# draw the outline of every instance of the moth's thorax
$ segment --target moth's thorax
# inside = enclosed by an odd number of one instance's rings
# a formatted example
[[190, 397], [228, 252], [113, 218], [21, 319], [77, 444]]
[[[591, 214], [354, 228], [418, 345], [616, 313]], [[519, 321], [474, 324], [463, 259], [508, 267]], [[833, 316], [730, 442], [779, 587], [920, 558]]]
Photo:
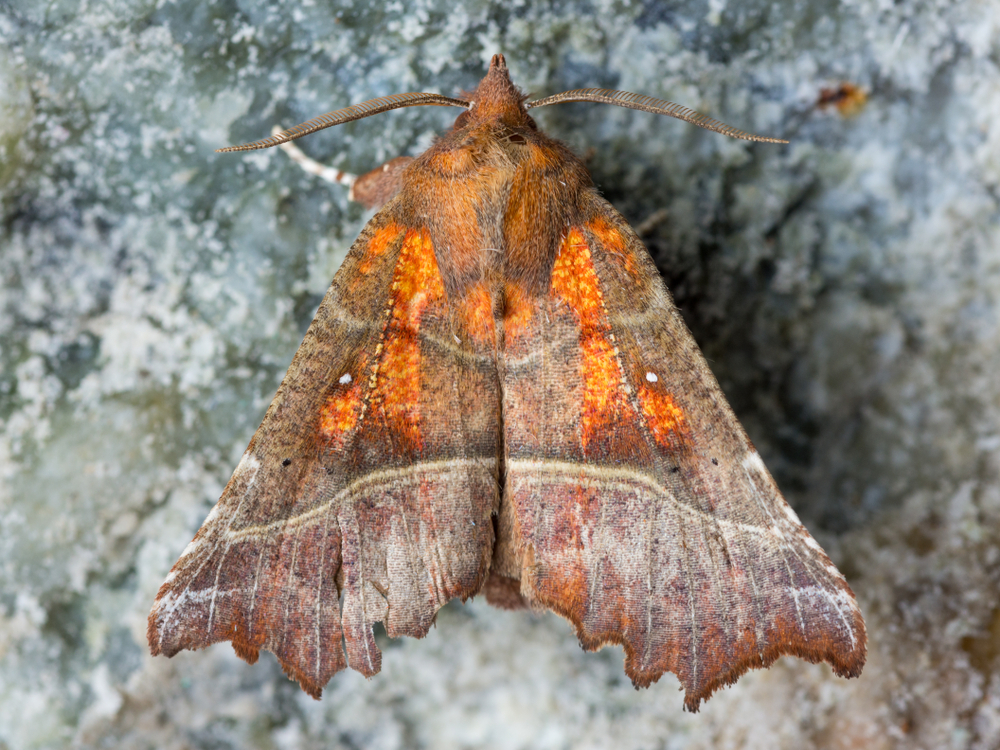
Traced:
[[494, 121], [480, 122], [469, 120], [463, 126], [444, 133], [425, 154], [418, 158], [419, 165], [411, 169], [411, 177], [416, 181], [433, 177], [452, 180], [459, 179], [478, 179], [487, 175], [510, 176], [526, 166], [525, 161], [536, 164], [552, 164], [567, 150], [534, 128], [526, 126], [513, 126]]
[[403, 176], [403, 194], [413, 201], [411, 207], [428, 227], [448, 297], [460, 296], [486, 277], [506, 277], [513, 272], [532, 293], [543, 293], [548, 287], [548, 280], [560, 236], [573, 218], [568, 215], [579, 202], [579, 193], [593, 184], [581, 160], [567, 148], [532, 127], [469, 120], [464, 127], [446, 132], [432, 147], [409, 166]]
[[503, 280], [514, 280], [530, 296], [546, 292], [559, 240], [574, 217], [569, 215], [579, 203], [579, 193], [593, 185], [583, 163], [565, 146], [541, 133], [524, 108], [524, 96], [511, 82], [502, 55], [494, 56], [489, 72], [469, 98], [473, 104], [433, 146], [409, 165], [403, 176], [402, 194], [410, 202], [409, 208], [426, 224], [448, 298], [457, 302], [486, 283], [493, 289], [503, 288]]

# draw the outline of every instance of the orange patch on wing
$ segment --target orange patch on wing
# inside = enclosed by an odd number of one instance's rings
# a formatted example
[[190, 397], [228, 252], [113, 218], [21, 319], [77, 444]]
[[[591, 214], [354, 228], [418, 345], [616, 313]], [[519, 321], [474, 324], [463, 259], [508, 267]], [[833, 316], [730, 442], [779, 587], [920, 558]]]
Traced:
[[428, 231], [408, 229], [398, 260], [391, 289], [389, 306], [390, 312], [382, 338], [376, 350], [377, 363], [373, 368], [371, 381], [372, 391], [370, 399], [372, 408], [384, 416], [399, 447], [417, 451], [423, 446], [420, 433], [421, 363], [419, 332], [422, 317], [428, 305], [444, 298], [444, 289]]
[[672, 394], [662, 389], [654, 389], [642, 385], [638, 391], [639, 401], [648, 426], [656, 442], [663, 447], [675, 449], [689, 436], [689, 429], [684, 411], [674, 401]]
[[587, 243], [578, 228], [572, 228], [564, 240], [552, 270], [552, 289], [579, 318], [583, 381], [582, 436], [584, 447], [601, 437], [609, 428], [635, 416], [622, 387], [622, 374], [598, 279]]
[[394, 240], [405, 231], [404, 227], [392, 221], [384, 227], [376, 231], [368, 244], [364, 258], [358, 267], [360, 273], [366, 275], [370, 273], [375, 263], [387, 250]]
[[481, 346], [487, 345], [492, 346], [495, 340], [495, 334], [492, 296], [489, 285], [486, 281], [481, 281], [471, 288], [462, 299], [459, 305], [458, 315], [463, 331], [470, 335], [475, 342]]
[[617, 229], [613, 227], [602, 217], [598, 216], [587, 223], [586, 227], [599, 241], [608, 254], [609, 259], [616, 261], [630, 276], [637, 277], [638, 273], [633, 255], [627, 250], [625, 239]]
[[583, 433], [585, 444], [597, 435], [598, 431], [607, 425], [617, 422], [624, 414], [627, 403], [622, 396], [620, 388], [620, 370], [614, 355], [614, 351], [606, 339], [593, 335], [587, 337], [581, 342], [583, 355], [585, 388], [584, 393]]
[[585, 239], [579, 229], [574, 227], [567, 234], [559, 250], [551, 275], [552, 288], [569, 306], [578, 315], [582, 329], [605, 329], [610, 333], [610, 327], [606, 320], [603, 298], [588, 246]]
[[332, 442], [334, 449], [342, 448], [346, 440], [347, 434], [355, 428], [361, 412], [362, 404], [361, 389], [357, 383], [341, 390], [327, 399], [321, 410], [319, 424], [320, 430], [326, 439]]
[[532, 300], [521, 285], [507, 281], [504, 288], [504, 330], [505, 346], [516, 347], [521, 343], [521, 339], [529, 330], [536, 313], [536, 306]]

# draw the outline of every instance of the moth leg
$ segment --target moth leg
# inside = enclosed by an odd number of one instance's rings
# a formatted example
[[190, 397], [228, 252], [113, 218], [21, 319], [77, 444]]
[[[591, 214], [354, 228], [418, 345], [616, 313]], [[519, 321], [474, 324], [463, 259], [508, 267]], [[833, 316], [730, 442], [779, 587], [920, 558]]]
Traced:
[[[330, 183], [345, 185], [352, 187], [358, 179], [357, 175], [341, 171], [324, 165], [314, 160], [307, 155], [292, 142], [287, 142], [278, 145], [297, 164], [306, 172], [319, 177]], [[270, 132], [272, 136], [284, 131], [280, 126], [275, 125]]]
[[664, 222], [669, 218], [670, 214], [669, 209], [662, 208], [655, 211], [635, 227], [636, 233], [640, 238], [650, 234], [655, 228]]
[[[309, 157], [292, 142], [278, 144], [282, 150], [307, 173], [317, 176], [331, 183], [349, 186], [348, 199], [362, 204], [367, 209], [380, 208], [400, 191], [402, 183], [401, 179], [404, 168], [412, 161], [414, 157], [397, 157], [369, 172], [359, 176], [326, 166]], [[271, 132], [272, 136], [284, 131], [279, 126], [274, 126]]]

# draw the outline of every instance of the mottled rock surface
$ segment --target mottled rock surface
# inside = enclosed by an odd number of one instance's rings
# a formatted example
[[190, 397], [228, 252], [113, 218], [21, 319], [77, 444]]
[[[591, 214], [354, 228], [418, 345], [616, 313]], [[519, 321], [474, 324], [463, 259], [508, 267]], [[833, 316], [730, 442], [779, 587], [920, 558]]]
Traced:
[[[0, 11], [0, 747], [328, 748], [996, 748], [1000, 743], [1000, 14], [988, 3], [851, 2], [509, 3], [391, 2], [14, 1]], [[144, 621], [158, 585], [217, 498], [258, 423], [338, 263], [368, 217], [338, 188], [303, 174], [278, 150], [248, 156], [216, 155], [213, 150], [366, 98], [416, 89], [452, 94], [476, 84], [493, 52], [504, 52], [516, 82], [538, 96], [578, 87], [616, 87], [676, 101], [748, 130], [788, 138], [790, 146], [749, 145], [646, 114], [580, 103], [539, 111], [540, 125], [586, 155], [597, 184], [636, 226], [649, 219], [646, 239], [728, 396], [790, 501], [850, 580], [866, 613], [871, 642], [869, 664], [858, 681], [788, 658], [716, 695], [698, 715], [683, 714], [673, 678], [636, 693], [622, 672], [620, 649], [583, 654], [566, 623], [553, 615], [498, 612], [481, 602], [446, 607], [426, 640], [385, 642], [383, 673], [373, 680], [342, 672], [317, 703], [285, 679], [270, 654], [250, 668], [225, 645], [167, 660], [147, 656]], [[357, 173], [424, 147], [457, 113], [427, 108], [396, 112], [324, 132], [301, 143], [312, 156]], [[868, 101], [854, 113], [816, 102], [845, 81], [863, 88]]]

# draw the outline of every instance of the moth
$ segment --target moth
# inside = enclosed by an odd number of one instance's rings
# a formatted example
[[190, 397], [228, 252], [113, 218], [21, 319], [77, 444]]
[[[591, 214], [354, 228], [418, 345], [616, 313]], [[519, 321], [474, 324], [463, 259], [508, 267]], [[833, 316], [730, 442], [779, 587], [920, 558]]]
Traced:
[[263, 140], [222, 151], [241, 151], [283, 144], [317, 130], [397, 108], [424, 105], [462, 107], [455, 124], [419, 157], [392, 160], [353, 183], [353, 198], [380, 209], [368, 223], [336, 275], [270, 407], [219, 501], [162, 584], [147, 622], [151, 652], [169, 655], [226, 640], [251, 664], [268, 649], [307, 693], [317, 698], [332, 675], [348, 666], [370, 677], [381, 670], [372, 624], [382, 622], [389, 637], [424, 637], [444, 603], [481, 594], [497, 607], [549, 609], [571, 621], [585, 650], [620, 643], [634, 686], [646, 687], [669, 671], [679, 677], [688, 711], [751, 668], [769, 667], [783, 653], [830, 664], [841, 677], [859, 676], [866, 658], [866, 628], [851, 588], [787, 503], [734, 415], [638, 236], [596, 190], [580, 158], [538, 130], [530, 109], [570, 101], [602, 102], [682, 119], [734, 137], [765, 141], [668, 102], [624, 92], [583, 89], [531, 101], [512, 84], [503, 55], [494, 55], [485, 79], [464, 99], [417, 92], [378, 99], [327, 114]]

